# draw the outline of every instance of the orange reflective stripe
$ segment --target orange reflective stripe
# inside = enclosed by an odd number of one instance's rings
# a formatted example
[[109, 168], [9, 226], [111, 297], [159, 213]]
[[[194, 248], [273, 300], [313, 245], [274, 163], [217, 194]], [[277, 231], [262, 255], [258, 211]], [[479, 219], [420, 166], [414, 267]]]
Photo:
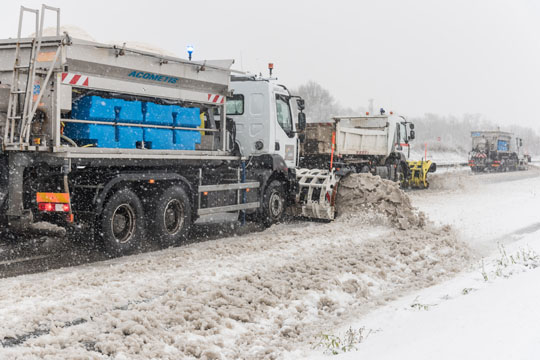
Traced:
[[38, 203], [68, 203], [70, 202], [69, 193], [36, 193], [36, 199]]

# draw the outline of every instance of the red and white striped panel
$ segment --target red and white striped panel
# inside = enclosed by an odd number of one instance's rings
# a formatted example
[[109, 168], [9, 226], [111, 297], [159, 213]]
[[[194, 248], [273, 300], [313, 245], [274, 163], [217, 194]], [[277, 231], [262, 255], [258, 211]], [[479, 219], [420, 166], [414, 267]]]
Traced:
[[83, 86], [87, 86], [89, 85], [89, 81], [88, 76], [70, 73], [62, 73], [62, 84], [74, 85]]
[[225, 99], [225, 97], [220, 95], [210, 94], [208, 94], [208, 101], [215, 103], [221, 104], [224, 103]]

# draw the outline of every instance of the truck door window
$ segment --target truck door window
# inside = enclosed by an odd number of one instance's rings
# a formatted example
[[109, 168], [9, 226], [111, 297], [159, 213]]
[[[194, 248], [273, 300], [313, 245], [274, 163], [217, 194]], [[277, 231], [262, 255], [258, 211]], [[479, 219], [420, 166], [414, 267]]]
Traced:
[[405, 124], [401, 124], [399, 125], [400, 131], [399, 130], [400, 137], [399, 141], [402, 145], [403, 144], [407, 143], [407, 135], [406, 128]]
[[292, 132], [292, 119], [291, 112], [287, 96], [280, 95], [276, 95], [276, 110], [277, 120], [279, 124], [288, 136], [290, 136]]
[[236, 94], [228, 98], [227, 96], [227, 98], [226, 109], [227, 107], [226, 114], [229, 115], [243, 115], [244, 111], [244, 96], [240, 94]]

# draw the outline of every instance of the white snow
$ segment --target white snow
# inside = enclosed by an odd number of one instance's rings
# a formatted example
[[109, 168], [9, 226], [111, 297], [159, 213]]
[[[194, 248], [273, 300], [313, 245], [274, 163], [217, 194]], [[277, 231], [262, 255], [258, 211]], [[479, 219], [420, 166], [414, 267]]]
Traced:
[[[60, 27], [59, 32], [61, 36], [66, 31], [71, 37], [88, 41], [95, 42], [96, 40], [85, 30], [75, 25], [66, 25]], [[56, 27], [48, 27], [43, 29], [43, 36], [56, 36]], [[34, 37], [36, 33], [31, 33], [33, 34], [29, 34], [29, 37]]]
[[[395, 230], [379, 215], [348, 217], [328, 224], [301, 222], [279, 225], [258, 233], [203, 242], [156, 252], [0, 280], [0, 341], [0, 358], [20, 359], [59, 358], [173, 359], [184, 358], [222, 359], [327, 358], [319, 344], [323, 333], [342, 337], [347, 329], [363, 329], [364, 340], [355, 346], [357, 350], [339, 355], [335, 359], [463, 359], [532, 358], [539, 349], [537, 300], [540, 290], [534, 286], [540, 279], [539, 261], [526, 245], [540, 255], [538, 216], [540, 207], [536, 191], [540, 188], [538, 172], [485, 175], [472, 177], [462, 172], [450, 174], [447, 178], [434, 179], [430, 190], [410, 192], [412, 202], [437, 223], [453, 225], [454, 230], [443, 226], [423, 229]], [[462, 244], [456, 241], [456, 235], [478, 251], [472, 261]], [[502, 256], [496, 242], [502, 243], [507, 256]]]
[[493, 250], [498, 242], [507, 243], [515, 240], [515, 236], [524, 231], [540, 229], [540, 188], [538, 178], [540, 170], [535, 167], [526, 172], [515, 172], [503, 174], [488, 174], [474, 175], [470, 172], [458, 172], [450, 175], [432, 176], [430, 182], [435, 191], [416, 192], [411, 194], [413, 200], [413, 204], [429, 215], [430, 219], [439, 223], [451, 225], [461, 232], [471, 246], [485, 254]]
[[[361, 342], [357, 342], [346, 352], [337, 350], [341, 354], [331, 357], [338, 360], [359, 359], [415, 359], [538, 359], [540, 351], [540, 310], [538, 303], [540, 288], [536, 285], [540, 280], [540, 203], [538, 193], [540, 182], [537, 168], [530, 173], [519, 173], [523, 179], [517, 180], [516, 174], [496, 174], [471, 177], [465, 186], [449, 187], [445, 190], [413, 194], [413, 203], [429, 214], [430, 218], [453, 225], [465, 241], [478, 250], [477, 259], [470, 269], [451, 280], [413, 293], [378, 309], [359, 319], [350, 319], [339, 328], [326, 331], [344, 341], [348, 329], [363, 331], [368, 336]], [[308, 353], [295, 353], [288, 358], [328, 359], [328, 346], [320, 346]]]
[[[504, 248], [509, 256], [532, 250], [536, 258], [527, 264], [516, 258], [517, 264], [498, 265], [503, 256], [499, 253], [484, 259], [484, 268], [489, 279], [485, 281], [482, 275], [482, 266], [479, 262], [472, 272], [461, 275], [450, 281], [412, 294], [379, 309], [358, 321], [347, 325], [354, 329], [363, 328], [373, 330], [362, 343], [355, 344], [355, 349], [331, 358], [338, 360], [361, 359], [412, 359], [417, 360], [440, 359], [538, 359], [540, 351], [540, 308], [538, 304], [540, 289], [537, 285], [540, 280], [540, 230]], [[305, 358], [317, 360], [329, 358], [320, 351], [314, 351]], [[346, 327], [337, 332], [345, 333]]]
[[425, 159], [430, 160], [436, 163], [441, 165], [460, 164], [468, 162], [468, 154], [459, 152], [453, 152], [431, 151], [428, 147], [427, 151], [420, 151], [416, 149], [411, 151], [409, 159], [415, 161]]
[[[172, 52], [156, 46], [152, 44], [138, 41], [132, 41], [110, 40], [107, 44], [119, 46], [120, 48], [124, 46], [127, 48], [147, 52], [158, 54], [171, 57], [177, 57], [177, 55]], [[66, 25], [61, 27], [59, 32], [62, 36], [64, 32], [68, 33], [70, 37], [84, 40], [92, 42], [96, 42], [96, 39], [91, 36], [87, 31], [75, 25]], [[48, 27], [43, 30], [43, 36], [56, 36], [56, 27]], [[34, 34], [33, 33], [28, 36], [33, 38]]]

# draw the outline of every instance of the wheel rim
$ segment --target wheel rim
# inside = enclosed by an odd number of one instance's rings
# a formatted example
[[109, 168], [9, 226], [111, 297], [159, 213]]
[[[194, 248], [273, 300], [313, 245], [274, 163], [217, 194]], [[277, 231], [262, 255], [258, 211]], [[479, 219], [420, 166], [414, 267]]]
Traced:
[[122, 243], [126, 243], [130, 240], [134, 233], [136, 228], [136, 220], [135, 211], [131, 205], [127, 204], [122, 204], [115, 209], [111, 218], [111, 230], [114, 237], [117, 242]]
[[273, 192], [271, 196], [270, 195], [269, 205], [270, 213], [273, 218], [278, 218], [281, 214], [283, 210], [283, 201], [281, 195], [277, 192]]
[[183, 227], [184, 221], [184, 207], [181, 201], [177, 199], [173, 199], [169, 201], [165, 207], [163, 215], [163, 221], [164, 229], [171, 235], [176, 233]]

